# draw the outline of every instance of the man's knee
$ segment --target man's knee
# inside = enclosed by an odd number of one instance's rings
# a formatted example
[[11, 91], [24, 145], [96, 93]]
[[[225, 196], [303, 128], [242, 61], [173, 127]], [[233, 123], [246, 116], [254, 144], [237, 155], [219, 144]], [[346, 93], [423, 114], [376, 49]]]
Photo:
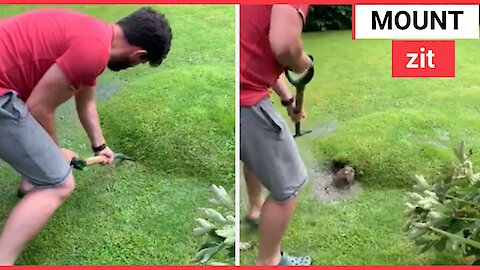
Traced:
[[293, 194], [285, 196], [279, 197], [275, 197], [270, 194], [269, 199], [270, 199], [274, 202], [279, 205], [286, 205], [290, 204], [295, 203], [298, 195], [298, 191], [297, 191], [293, 193]]
[[56, 187], [54, 188], [57, 192], [59, 196], [63, 199], [65, 199], [69, 197], [75, 188], [75, 181], [73, 175], [70, 173], [65, 180], [65, 181]]

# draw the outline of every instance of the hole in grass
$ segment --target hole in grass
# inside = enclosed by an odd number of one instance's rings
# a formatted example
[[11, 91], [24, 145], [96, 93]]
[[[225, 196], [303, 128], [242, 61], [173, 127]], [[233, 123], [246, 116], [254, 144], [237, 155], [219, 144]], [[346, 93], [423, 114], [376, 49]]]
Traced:
[[332, 159], [330, 163], [331, 163], [329, 170], [333, 172], [333, 173], [337, 173], [340, 170], [347, 166], [349, 166], [355, 169], [353, 165], [347, 159], [343, 158], [338, 158], [340, 159]]
[[321, 165], [320, 167], [324, 170], [329, 172], [333, 174], [337, 174], [338, 172], [346, 167], [350, 167], [354, 170], [355, 174], [355, 181], [356, 181], [360, 180], [362, 172], [357, 166], [352, 163], [349, 159], [344, 157], [339, 157], [341, 158], [333, 158], [325, 159], [320, 163]]
[[[360, 194], [362, 190], [360, 183], [358, 181], [359, 176], [357, 173], [357, 168], [346, 158], [329, 158], [331, 159], [326, 159], [320, 162], [320, 166], [312, 170], [310, 178], [312, 183], [312, 191], [314, 196], [320, 201], [327, 203], [333, 203], [354, 198]], [[335, 184], [342, 172], [347, 167], [351, 167], [355, 173], [353, 182], [349, 185], [342, 187], [338, 187]]]

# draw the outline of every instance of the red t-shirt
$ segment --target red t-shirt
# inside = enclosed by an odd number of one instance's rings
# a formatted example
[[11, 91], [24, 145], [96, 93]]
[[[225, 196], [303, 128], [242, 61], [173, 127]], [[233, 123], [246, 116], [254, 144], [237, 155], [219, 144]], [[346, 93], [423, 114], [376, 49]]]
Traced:
[[[269, 39], [270, 21], [272, 5], [241, 5], [240, 8], [240, 106], [253, 106], [263, 98], [269, 96], [268, 90], [285, 69], [275, 58], [271, 49]], [[309, 5], [291, 5], [299, 11], [299, 16], [302, 16], [305, 23]]]
[[32, 11], [16, 16], [0, 19], [0, 96], [8, 90], [14, 90], [18, 92], [23, 100], [27, 100], [35, 86], [46, 72], [53, 64], [57, 63], [68, 81], [77, 91], [82, 86], [94, 86], [97, 78], [103, 71], [108, 63], [113, 33], [112, 26], [89, 16], [68, 10], [58, 9], [42, 9]]

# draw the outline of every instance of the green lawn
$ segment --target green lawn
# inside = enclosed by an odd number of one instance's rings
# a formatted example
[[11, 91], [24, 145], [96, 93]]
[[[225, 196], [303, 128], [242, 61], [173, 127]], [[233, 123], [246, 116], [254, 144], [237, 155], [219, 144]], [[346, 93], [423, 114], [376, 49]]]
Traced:
[[[363, 191], [355, 198], [332, 204], [323, 203], [315, 197], [313, 191], [318, 184], [315, 173], [301, 195], [297, 211], [283, 243], [283, 248], [290, 253], [312, 255], [315, 265], [410, 265], [461, 264], [460, 260], [448, 254], [437, 255], [430, 253], [422, 254], [401, 231], [404, 220], [402, 215], [405, 192], [412, 186], [414, 173], [428, 174], [445, 161], [454, 161], [453, 148], [462, 138], [477, 154], [480, 147], [479, 126], [480, 111], [476, 110], [480, 103], [480, 69], [476, 61], [480, 55], [478, 40], [456, 41], [456, 79], [391, 79], [391, 41], [351, 40], [351, 31], [331, 31], [319, 33], [308, 33], [304, 35], [306, 50], [313, 55], [315, 60], [316, 76], [306, 89], [306, 110], [308, 117], [301, 127], [313, 130], [310, 135], [296, 139], [310, 170], [321, 168], [326, 161], [334, 159], [346, 160], [356, 166], [359, 181]], [[241, 233], [243, 241], [250, 241], [257, 246], [256, 232], [243, 227]], [[257, 249], [253, 248], [242, 253], [242, 264], [253, 264]], [[245, 192], [242, 192], [242, 211], [245, 211]], [[480, 162], [480, 155], [476, 154], [472, 160]], [[285, 112], [278, 106], [286, 118]]]
[[[93, 167], [74, 172], [77, 183], [76, 190], [19, 258], [18, 265], [175, 265], [191, 264], [191, 260], [202, 241], [193, 237], [191, 233], [196, 226], [194, 219], [199, 216], [196, 208], [208, 206], [210, 184], [224, 185], [228, 189], [234, 187], [235, 59], [235, 6], [175, 5], [174, 6], [154, 6], [166, 15], [171, 24], [174, 37], [170, 54], [160, 68], [155, 69], [145, 66], [117, 73], [106, 71], [100, 76], [97, 97], [102, 125], [107, 141], [114, 150], [133, 156], [138, 162], [109, 167]], [[91, 155], [88, 141], [77, 119], [71, 102], [58, 109], [56, 121], [62, 145], [75, 151], [82, 157]], [[0, 227], [17, 200], [16, 193], [19, 177], [10, 167], [2, 165], [0, 172]], [[69, 7], [84, 12], [113, 23], [139, 7], [130, 5], [78, 5]], [[0, 17], [11, 16], [36, 6], [1, 6]]]

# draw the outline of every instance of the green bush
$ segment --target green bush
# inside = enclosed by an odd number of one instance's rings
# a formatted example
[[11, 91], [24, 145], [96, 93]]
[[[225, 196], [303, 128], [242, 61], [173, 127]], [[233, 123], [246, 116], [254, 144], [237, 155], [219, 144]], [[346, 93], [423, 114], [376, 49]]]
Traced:
[[209, 66], [193, 66], [186, 69], [173, 69], [157, 72], [132, 82], [99, 109], [106, 138], [114, 150], [127, 154], [148, 166], [151, 170], [183, 176], [205, 178], [229, 186], [234, 178], [235, 148], [235, 135], [234, 70], [232, 66], [220, 66], [215, 67]]
[[458, 160], [457, 164], [441, 167], [437, 172], [435, 177], [425, 178], [418, 174], [412, 192], [407, 193], [404, 214], [408, 219], [403, 229], [416, 244], [422, 248], [421, 253], [432, 249], [442, 253], [445, 249], [451, 253], [466, 257], [471, 257], [470, 261], [476, 265], [480, 265], [480, 173], [473, 172], [473, 162], [469, 159], [471, 155], [464, 152], [464, 142], [454, 149]]
[[339, 30], [352, 29], [352, 9], [351, 5], [312, 5], [310, 8], [306, 23], [304, 30], [305, 32], [314, 31]]
[[[234, 189], [230, 190], [230, 194], [221, 186], [212, 185], [210, 189], [212, 196], [210, 202], [214, 208], [199, 208], [198, 210], [202, 213], [202, 217], [194, 219], [198, 226], [193, 230], [193, 236], [203, 238], [203, 243], [196, 254], [193, 259], [194, 262], [207, 263], [214, 265], [233, 265], [235, 256], [235, 216]], [[211, 261], [217, 253], [224, 251], [223, 257], [217, 256], [223, 259], [220, 263]]]

